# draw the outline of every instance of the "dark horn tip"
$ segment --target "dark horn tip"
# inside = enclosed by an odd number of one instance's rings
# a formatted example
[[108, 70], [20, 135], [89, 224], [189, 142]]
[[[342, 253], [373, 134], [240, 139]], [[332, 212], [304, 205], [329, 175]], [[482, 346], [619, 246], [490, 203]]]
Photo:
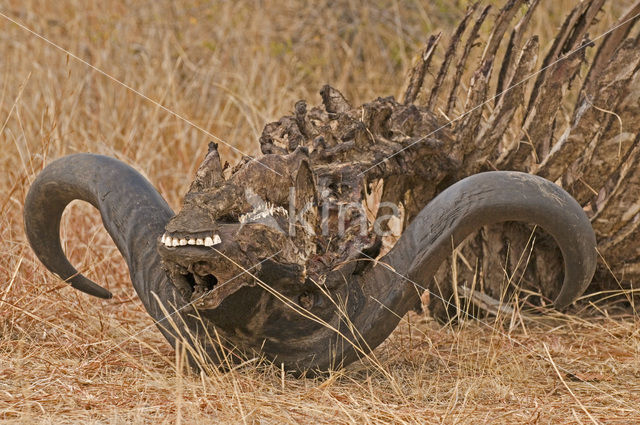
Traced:
[[72, 287], [90, 295], [100, 298], [105, 299], [109, 299], [113, 297], [111, 292], [92, 281], [81, 275], [77, 275], [67, 280], [71, 285]]

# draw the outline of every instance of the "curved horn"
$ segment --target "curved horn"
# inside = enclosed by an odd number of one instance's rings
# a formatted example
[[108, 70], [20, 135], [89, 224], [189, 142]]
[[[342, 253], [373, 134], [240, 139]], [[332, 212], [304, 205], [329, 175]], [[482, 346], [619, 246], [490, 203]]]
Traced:
[[[87, 201], [99, 210], [105, 227], [126, 261], [134, 287], [145, 307], [155, 320], [161, 321], [164, 315], [153, 294], [168, 306], [184, 304], [168, 281], [160, 265], [160, 260], [156, 247], [157, 238], [163, 233], [165, 224], [173, 215], [172, 210], [152, 185], [133, 168], [116, 159], [94, 154], [75, 154], [58, 159], [47, 166], [35, 179], [25, 200], [24, 213], [25, 230], [31, 247], [45, 266], [75, 288], [92, 295], [103, 298], [111, 298], [111, 293], [82, 275], [69, 263], [61, 247], [59, 234], [61, 216], [66, 206], [75, 199]], [[159, 325], [161, 330], [173, 345], [175, 336]]]
[[[567, 192], [553, 183], [540, 177], [518, 172], [498, 171], [478, 174], [466, 178], [449, 187], [428, 204], [415, 218], [405, 231], [390, 253], [381, 259], [380, 265], [374, 268], [363, 279], [364, 294], [367, 299], [377, 298], [376, 302], [369, 302], [367, 313], [354, 318], [354, 323], [369, 347], [376, 347], [393, 330], [400, 319], [418, 300], [419, 295], [452, 249], [460, 243], [469, 235], [483, 226], [506, 221], [518, 221], [538, 225], [554, 238], [564, 257], [564, 280], [559, 294], [554, 301], [555, 307], [561, 309], [572, 303], [587, 288], [594, 274], [597, 260], [596, 239], [589, 220], [582, 208]], [[347, 357], [354, 355], [346, 353]]]
[[[468, 177], [445, 190], [418, 214], [388, 255], [361, 274], [344, 275], [344, 269], [328, 274], [324, 287], [332, 290], [330, 297], [325, 289], [315, 296], [306, 293], [303, 301], [298, 288], [282, 267], [265, 261], [260, 271], [262, 286], [245, 286], [229, 296], [215, 309], [197, 311], [202, 321], [181, 314], [178, 331], [186, 330], [187, 340], [193, 346], [195, 337], [209, 355], [219, 353], [218, 346], [205, 336], [208, 325], [213, 325], [226, 346], [239, 348], [243, 352], [260, 352], [291, 370], [312, 373], [348, 364], [374, 348], [390, 334], [401, 318], [416, 302], [425, 285], [453, 247], [481, 226], [503, 221], [522, 221], [539, 225], [554, 237], [564, 255], [565, 279], [555, 305], [560, 308], [569, 304], [582, 293], [592, 278], [596, 263], [595, 236], [588, 219], [577, 202], [560, 187], [539, 177], [518, 172], [488, 172]], [[63, 158], [52, 163], [37, 177], [25, 201], [25, 226], [29, 241], [40, 260], [50, 269], [79, 289], [97, 296], [109, 296], [108, 292], [77, 273], [63, 254], [59, 239], [60, 218], [66, 205], [74, 199], [86, 200], [100, 210], [105, 226], [128, 264], [133, 284], [145, 307], [170, 343], [175, 346], [175, 335], [159, 324], [164, 320], [163, 307], [170, 311], [180, 310], [188, 302], [179, 295], [162, 270], [156, 243], [173, 213], [154, 188], [135, 170], [119, 161], [99, 155], [79, 154]], [[165, 305], [159, 306], [153, 294]], [[274, 290], [279, 291], [282, 296], [274, 296]]]
[[[361, 274], [349, 274], [343, 269], [330, 273], [322, 286], [333, 291], [329, 297], [327, 289], [304, 293], [304, 300], [285, 283], [279, 284], [285, 271], [277, 267], [271, 270], [264, 266], [261, 274], [263, 287], [243, 288], [227, 298], [217, 309], [203, 311], [202, 315], [215, 324], [228, 340], [243, 348], [260, 352], [291, 369], [310, 374], [345, 365], [361, 357], [382, 342], [394, 329], [403, 315], [416, 304], [422, 291], [454, 246], [482, 226], [505, 221], [519, 221], [537, 224], [554, 237], [563, 254], [565, 267], [564, 283], [554, 305], [559, 308], [567, 306], [583, 292], [593, 277], [596, 264], [596, 240], [590, 222], [580, 206], [567, 192], [551, 182], [536, 176], [517, 172], [486, 172], [469, 177], [449, 187], [428, 204], [409, 225], [390, 253]], [[272, 295], [277, 289], [284, 297]]]

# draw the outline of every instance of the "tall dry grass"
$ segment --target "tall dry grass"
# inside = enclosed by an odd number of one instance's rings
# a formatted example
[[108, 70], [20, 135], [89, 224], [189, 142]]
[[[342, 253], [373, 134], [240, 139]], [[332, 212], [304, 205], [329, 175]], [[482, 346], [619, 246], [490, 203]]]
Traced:
[[[145, 173], [176, 210], [210, 139], [192, 123], [248, 154], [257, 154], [257, 140], [264, 124], [290, 112], [297, 99], [319, 103], [318, 89], [331, 82], [356, 105], [378, 96], [401, 94], [406, 71], [428, 35], [440, 30], [449, 35], [463, 13], [468, 1], [413, 1], [257, 2], [153, 1], [144, 2], [63, 0], [55, 2], [1, 1], [0, 11], [176, 113], [171, 114], [0, 16], [0, 233], [4, 249], [0, 262], [0, 420], [4, 423], [352, 423], [537, 423], [640, 422], [640, 332], [637, 318], [600, 300], [571, 315], [552, 313], [542, 317], [514, 313], [442, 326], [412, 313], [375, 353], [383, 368], [363, 361], [323, 379], [296, 379], [257, 358], [230, 372], [193, 375], [163, 339], [133, 293], [124, 262], [102, 227], [97, 213], [86, 205], [74, 205], [65, 215], [62, 234], [67, 254], [83, 273], [112, 290], [115, 298], [105, 302], [74, 291], [45, 271], [28, 248], [22, 228], [21, 207], [29, 184], [46, 163], [65, 154], [88, 151], [116, 156]], [[544, 1], [535, 16], [534, 29], [547, 43], [563, 16], [577, 1]], [[631, 2], [610, 0], [596, 30], [604, 31]], [[233, 163], [239, 153], [221, 145], [223, 157]]]

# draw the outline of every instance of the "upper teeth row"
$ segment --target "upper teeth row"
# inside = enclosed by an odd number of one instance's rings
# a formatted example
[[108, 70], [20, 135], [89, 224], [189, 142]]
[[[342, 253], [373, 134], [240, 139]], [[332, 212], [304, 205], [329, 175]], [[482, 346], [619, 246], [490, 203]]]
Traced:
[[180, 239], [171, 237], [165, 233], [161, 238], [161, 242], [167, 247], [173, 247], [191, 245], [197, 245], [201, 246], [210, 247], [221, 243], [221, 239], [219, 235], [215, 234], [212, 236], [208, 236], [204, 238], [188, 238], [190, 239], [182, 238]]
[[239, 217], [239, 222], [244, 224], [249, 222], [256, 221], [262, 218], [269, 216], [273, 216], [276, 212], [282, 214], [280, 215], [288, 216], [288, 211], [283, 207], [279, 206], [275, 206], [270, 203], [264, 203], [253, 209], [251, 212], [244, 214]]

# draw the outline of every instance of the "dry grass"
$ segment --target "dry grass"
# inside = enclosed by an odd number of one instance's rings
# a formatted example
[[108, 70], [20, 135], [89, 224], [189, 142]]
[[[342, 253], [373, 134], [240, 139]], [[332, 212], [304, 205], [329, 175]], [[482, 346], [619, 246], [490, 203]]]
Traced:
[[[525, 320], [517, 311], [511, 316], [441, 327], [428, 318], [411, 314], [375, 354], [385, 370], [364, 361], [324, 379], [298, 379], [282, 374], [278, 367], [254, 360], [231, 372], [193, 376], [159, 334], [133, 293], [124, 263], [102, 227], [97, 213], [85, 205], [76, 205], [65, 215], [63, 237], [69, 257], [85, 274], [109, 288], [116, 296], [109, 302], [91, 298], [69, 288], [44, 270], [28, 248], [22, 228], [21, 207], [30, 181], [49, 159], [86, 150], [116, 156], [144, 171], [176, 209], [210, 137], [193, 127], [0, 17], [0, 144], [0, 233], [5, 251], [0, 261], [0, 419], [5, 423], [191, 423], [195, 421], [229, 423], [537, 423], [640, 422], [640, 329], [637, 315], [607, 312], [604, 303], [589, 306], [574, 315], [551, 314]], [[337, 86], [356, 104], [378, 96], [401, 93], [405, 73], [427, 35], [440, 29], [450, 33], [467, 2], [293, 2], [180, 2], [85, 2], [67, 0], [56, 2], [4, 1], [0, 12], [17, 20], [246, 153], [255, 154], [262, 125], [290, 111], [296, 99], [319, 102], [318, 90], [324, 82]], [[536, 16], [535, 29], [546, 41], [574, 1], [544, 2]], [[607, 6], [597, 30], [609, 26], [630, 1], [615, 1]], [[221, 152], [231, 162], [239, 157], [225, 147]]]

